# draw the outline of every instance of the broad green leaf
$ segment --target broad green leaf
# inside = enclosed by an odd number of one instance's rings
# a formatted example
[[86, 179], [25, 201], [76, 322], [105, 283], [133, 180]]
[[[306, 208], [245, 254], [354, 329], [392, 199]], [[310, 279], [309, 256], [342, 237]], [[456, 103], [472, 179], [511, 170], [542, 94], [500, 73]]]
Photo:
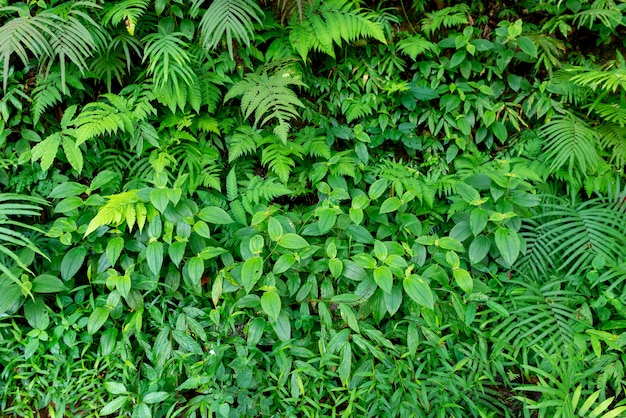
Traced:
[[473, 288], [473, 281], [470, 274], [467, 270], [461, 268], [453, 269], [453, 275], [456, 282], [459, 287], [468, 294], [472, 292]]
[[520, 36], [522, 37], [517, 38], [517, 44], [521, 50], [529, 55], [534, 58], [536, 58], [538, 53], [537, 48], [533, 41], [529, 38], [525, 36]]
[[169, 190], [164, 188], [153, 189], [150, 193], [150, 201], [159, 212], [164, 213], [167, 206], [170, 201], [169, 196]]
[[380, 208], [380, 209], [379, 213], [381, 214], [393, 212], [397, 211], [402, 205], [403, 204], [401, 200], [396, 197], [388, 197], [383, 203]]
[[248, 326], [247, 342], [249, 346], [253, 346], [257, 344], [260, 340], [264, 332], [266, 326], [266, 322], [264, 318], [258, 317], [251, 320]]
[[331, 258], [333, 259], [329, 259], [328, 263], [329, 269], [331, 273], [334, 278], [337, 278], [342, 274], [343, 270], [343, 263], [340, 259], [336, 258]]
[[174, 329], [176, 330], [172, 330], [172, 336], [175, 341], [179, 344], [179, 348], [185, 351], [196, 354], [202, 354], [202, 349], [200, 344], [196, 340], [186, 333], [182, 331]]
[[360, 332], [358, 321], [357, 317], [354, 311], [350, 306], [346, 304], [341, 303], [339, 304], [340, 312], [341, 316], [351, 329], [356, 332]]
[[389, 181], [386, 179], [377, 179], [370, 187], [368, 193], [370, 199], [374, 200], [381, 196], [387, 189], [389, 185]]
[[142, 400], [145, 404], [151, 404], [164, 402], [169, 396], [169, 393], [164, 391], [159, 391], [161, 392], [155, 392], [149, 393], [144, 396]]
[[470, 214], [470, 224], [471, 230], [474, 236], [476, 236], [482, 232], [488, 223], [489, 215], [488, 211], [484, 209], [480, 208], [474, 208]]
[[505, 263], [506, 267], [511, 267], [517, 259], [520, 253], [521, 245], [518, 234], [509, 228], [499, 227], [494, 233], [496, 247], [497, 247]]
[[254, 287], [257, 282], [263, 274], [263, 258], [259, 256], [254, 256], [245, 261], [241, 269], [241, 277], [242, 285], [248, 294]]
[[285, 310], [282, 310], [275, 321], [271, 321], [271, 324], [278, 337], [281, 341], [288, 341], [291, 337], [291, 322], [289, 316]]
[[280, 297], [276, 291], [271, 290], [263, 293], [260, 301], [261, 307], [271, 320], [277, 320], [281, 310], [281, 301]]
[[196, 222], [195, 223], [193, 227], [193, 231], [199, 235], [204, 238], [211, 238], [211, 234], [210, 229], [207, 223], [201, 220]]
[[275, 218], [273, 217], [269, 217], [268, 222], [268, 234], [271, 240], [274, 241], [278, 241], [279, 239], [283, 234], [283, 228], [279, 221]]
[[393, 285], [393, 275], [390, 268], [386, 266], [380, 266], [373, 270], [375, 271], [373, 273], [374, 280], [379, 287], [386, 293], [390, 293]]
[[448, 251], [446, 254], [446, 261], [452, 269], [454, 269], [459, 268], [460, 264], [460, 260], [457, 254], [453, 251]]
[[55, 207], [53, 212], [58, 213], [68, 214], [73, 211], [80, 207], [84, 204], [83, 200], [77, 196], [72, 196], [62, 199]]
[[429, 285], [423, 278], [416, 274], [411, 274], [403, 279], [403, 286], [405, 291], [411, 299], [420, 305], [429, 309], [434, 309], [435, 298]]
[[402, 291], [401, 287], [397, 286], [393, 286], [391, 292], [387, 293], [383, 293], [383, 297], [386, 309], [389, 315], [393, 316], [397, 312], [400, 307], [402, 303], [403, 296], [402, 295]]
[[82, 194], [87, 190], [87, 186], [79, 183], [73, 182], [64, 182], [55, 187], [52, 191], [48, 196], [48, 198], [55, 199], [64, 198], [74, 196], [78, 196]]
[[96, 307], [89, 317], [87, 325], [87, 329], [88, 333], [93, 335], [96, 332], [102, 327], [107, 320], [109, 316], [110, 312], [109, 310], [103, 307]]
[[228, 214], [228, 213], [219, 207], [215, 206], [209, 206], [204, 208], [199, 212], [198, 217], [203, 220], [209, 223], [214, 224], [222, 225], [223, 224], [230, 224], [235, 222]]
[[465, 249], [462, 244], [458, 240], [448, 237], [442, 237], [436, 241], [436, 245], [443, 249], [451, 250], [455, 251], [459, 253], [465, 252]]
[[504, 123], [500, 121], [496, 121], [491, 126], [491, 130], [493, 133], [500, 141], [502, 144], [508, 137], [508, 132]]
[[220, 247], [206, 246], [208, 247], [203, 248], [199, 255], [202, 259], [207, 260], [214, 258], [223, 254], [228, 253], [228, 250], [225, 249]]
[[114, 399], [106, 404], [100, 411], [100, 415], [109, 415], [113, 414], [119, 410], [131, 400], [130, 396], [122, 396]]
[[[43, 274], [36, 277], [33, 281], [32, 291], [36, 293], [54, 293], [66, 291], [67, 289], [62, 280], [57, 277], [47, 274]], [[0, 306], [0, 314], [2, 310]]]
[[350, 238], [359, 243], [366, 244], [374, 244], [374, 238], [370, 232], [366, 228], [361, 225], [354, 225], [352, 224], [347, 227], [346, 233]]
[[51, 135], [42, 141], [37, 144], [32, 148], [31, 155], [32, 161], [42, 160], [40, 162], [42, 171], [47, 171], [51, 166], [56, 156], [60, 142], [61, 135], [60, 133], [56, 133]]
[[496, 114], [494, 111], [490, 110], [486, 110], [483, 115], [482, 120], [483, 118], [483, 124], [486, 128], [490, 126], [495, 122], [496, 118]]
[[187, 244], [187, 242], [183, 241], [179, 242], [174, 242], [169, 246], [168, 250], [168, 254], [173, 263], [178, 267], [184, 256]]
[[146, 248], [146, 261], [151, 272], [158, 276], [160, 272], [163, 262], [163, 243], [156, 241], [148, 244]]
[[500, 304], [490, 299], [485, 304], [491, 309], [504, 317], [508, 317], [511, 315], [510, 314], [506, 308]]
[[358, 253], [351, 257], [353, 261], [360, 266], [366, 269], [373, 269], [376, 267], [377, 263], [375, 259], [370, 254], [366, 253]]
[[488, 253], [491, 246], [491, 241], [488, 237], [483, 235], [478, 235], [480, 236], [475, 237], [469, 247], [468, 253], [471, 264], [476, 264], [483, 260]]
[[183, 268], [183, 278], [187, 285], [195, 292], [199, 293], [201, 290], [201, 279], [204, 272], [204, 260], [201, 256], [196, 256], [189, 259], [185, 264]]
[[275, 274], [280, 274], [288, 270], [296, 261], [295, 257], [291, 254], [282, 254], [275, 263], [272, 272]]
[[66, 281], [71, 279], [78, 272], [82, 265], [87, 254], [87, 250], [83, 247], [77, 247], [68, 251], [63, 258], [61, 264], [61, 277]]
[[20, 287], [12, 283], [8, 283], [0, 286], [0, 315], [2, 315], [18, 303], [22, 297], [22, 293]]
[[83, 157], [82, 152], [73, 140], [69, 137], [65, 136], [63, 139], [62, 144], [64, 152], [68, 161], [74, 170], [76, 170], [80, 174], [83, 168]]
[[107, 391], [111, 394], [116, 395], [127, 393], [128, 391], [125, 385], [122, 383], [112, 381], [104, 382], [104, 386]]
[[332, 229], [335, 225], [337, 219], [337, 215], [333, 209], [329, 208], [324, 208], [317, 211], [318, 219], [318, 226], [321, 234], [325, 234]]
[[44, 302], [41, 297], [36, 297], [35, 299], [29, 298], [24, 305], [23, 309], [25, 318], [31, 327], [40, 330], [45, 330], [48, 326], [50, 322], [50, 318]]
[[124, 239], [118, 236], [113, 238], [108, 241], [107, 246], [105, 252], [107, 260], [113, 267], [118, 259], [124, 247]]
[[301, 249], [309, 246], [309, 243], [303, 238], [301, 236], [294, 233], [286, 233], [280, 237], [277, 241], [279, 245], [285, 248], [290, 249]]
[[352, 359], [351, 346], [348, 342], [343, 347], [341, 354], [341, 359], [340, 364], [337, 371], [341, 380], [343, 385], [347, 387], [349, 382], [349, 378], [351, 373], [351, 364]]

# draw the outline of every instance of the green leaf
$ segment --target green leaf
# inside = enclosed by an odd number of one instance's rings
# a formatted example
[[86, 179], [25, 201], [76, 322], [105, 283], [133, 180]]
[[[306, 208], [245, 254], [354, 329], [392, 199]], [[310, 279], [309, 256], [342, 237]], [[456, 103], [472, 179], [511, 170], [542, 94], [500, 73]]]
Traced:
[[397, 211], [402, 205], [403, 203], [396, 197], [388, 197], [383, 203], [380, 208], [379, 214], [380, 213], [381, 214], [393, 212]]
[[474, 236], [476, 236], [482, 232], [488, 223], [489, 215], [487, 210], [480, 208], [474, 208], [470, 214], [470, 224], [471, 230]]
[[122, 383], [112, 381], [104, 382], [104, 386], [107, 391], [111, 394], [116, 395], [123, 394], [128, 392], [126, 386]]
[[82, 172], [83, 164], [83, 157], [82, 153], [80, 149], [73, 140], [69, 137], [65, 136], [63, 139], [62, 144], [64, 152], [68, 161], [74, 170], [76, 170], [79, 174]]
[[400, 307], [402, 303], [403, 298], [402, 291], [401, 287], [397, 286], [393, 286], [391, 292], [383, 294], [384, 303], [388, 313], [392, 316], [397, 312]]
[[266, 323], [265, 319], [260, 317], [252, 319], [249, 323], [248, 327], [247, 342], [249, 346], [255, 346], [260, 340], [263, 334], [265, 329]]
[[296, 261], [295, 257], [291, 254], [282, 254], [275, 263], [272, 272], [275, 274], [280, 274], [288, 270]]
[[96, 332], [102, 327], [107, 320], [109, 316], [110, 312], [109, 310], [103, 307], [96, 307], [89, 317], [87, 325], [87, 329], [88, 333], [93, 335]]
[[465, 249], [462, 244], [458, 240], [448, 237], [442, 237], [436, 241], [436, 245], [441, 248], [444, 249], [456, 251], [458, 253], [466, 252], [465, 251]]
[[201, 256], [196, 256], [189, 259], [185, 264], [183, 268], [183, 278], [186, 283], [194, 292], [199, 293], [201, 292], [201, 279], [204, 272], [204, 260]]
[[198, 217], [203, 220], [209, 223], [221, 225], [234, 223], [234, 221], [228, 214], [228, 213], [219, 207], [215, 206], [211, 206], [203, 208], [199, 213]]
[[520, 49], [527, 54], [534, 58], [537, 58], [537, 52], [538, 54], [537, 48], [533, 41], [529, 38], [525, 36], [520, 36], [522, 37], [517, 38], [517, 44]]
[[179, 330], [172, 330], [172, 336], [175, 341], [179, 344], [179, 348], [186, 351], [190, 353], [199, 354], [203, 353], [202, 349], [199, 343], [193, 338], [186, 333]]
[[334, 278], [337, 278], [342, 274], [343, 270], [343, 263], [340, 259], [336, 258], [331, 258], [333, 259], [329, 259], [328, 263], [329, 269], [331, 273]]
[[350, 238], [359, 243], [368, 244], [374, 244], [374, 239], [370, 232], [366, 228], [361, 225], [356, 225], [352, 224], [347, 227], [346, 233]]
[[146, 248], [146, 261], [150, 270], [154, 274], [158, 276], [160, 272], [163, 262], [163, 243], [156, 241], [148, 244]]
[[20, 287], [12, 283], [1, 285], [0, 290], [0, 316], [11, 309], [19, 302], [22, 297], [22, 293]]
[[380, 179], [376, 181], [370, 186], [368, 193], [370, 199], [374, 200], [381, 196], [387, 189], [389, 185], [389, 181], [386, 179]]
[[423, 278], [416, 274], [411, 274], [403, 279], [403, 286], [405, 291], [413, 301], [424, 307], [432, 310], [434, 309], [435, 299], [431, 289], [427, 282]]
[[280, 297], [276, 291], [271, 290], [263, 293], [260, 301], [261, 307], [271, 320], [277, 320], [281, 310], [281, 301]]
[[64, 182], [55, 187], [52, 191], [47, 197], [53, 199], [64, 198], [74, 196], [79, 196], [87, 190], [87, 186], [79, 183], [73, 182]]
[[181, 242], [175, 242], [170, 245], [168, 249], [168, 254], [173, 263], [177, 266], [178, 268], [184, 256], [187, 244], [187, 242], [183, 241]]
[[[62, 280], [57, 277], [47, 274], [43, 274], [36, 277], [33, 281], [32, 291], [36, 293], [54, 293], [66, 291], [67, 289]], [[0, 313], [2, 310], [0, 306]]]
[[271, 321], [271, 324], [278, 337], [282, 341], [288, 341], [291, 337], [291, 322], [289, 316], [285, 310], [282, 310], [279, 315], [276, 321]]
[[279, 221], [277, 219], [273, 217], [269, 217], [268, 222], [268, 234], [271, 240], [274, 241], [278, 241], [278, 240], [283, 234], [283, 228]]
[[155, 392], [149, 393], [144, 396], [142, 400], [145, 404], [152, 404], [164, 402], [169, 396], [169, 393], [164, 391], [159, 391], [161, 392]]
[[150, 193], [150, 201], [159, 212], [163, 213], [165, 210], [170, 200], [169, 197], [169, 189], [153, 189]]
[[468, 253], [471, 264], [476, 264], [483, 260], [488, 253], [490, 249], [491, 245], [491, 241], [488, 237], [483, 235], [478, 235], [480, 236], [475, 237], [470, 245]]
[[467, 293], [472, 293], [473, 289], [473, 281], [470, 274], [467, 270], [461, 268], [453, 269], [453, 275], [455, 280], [457, 284], [461, 289]]
[[195, 223], [193, 227], [193, 231], [203, 238], [211, 238], [211, 234], [210, 229], [207, 223], [201, 220], [196, 222]]
[[386, 266], [380, 266], [373, 270], [375, 271], [373, 273], [374, 280], [379, 287], [386, 293], [390, 293], [392, 289], [393, 283], [393, 275], [390, 268]]
[[114, 237], [108, 241], [107, 246], [105, 252], [107, 260], [111, 266], [114, 266], [118, 259], [124, 247], [124, 239], [121, 237]]
[[122, 396], [114, 399], [106, 404], [100, 411], [100, 415], [109, 415], [113, 414], [123, 407], [131, 398], [128, 396]]
[[508, 228], [499, 227], [494, 234], [495, 238], [495, 243], [505, 263], [506, 267], [511, 267], [518, 257], [521, 249], [521, 245], [518, 233]]
[[75, 210], [83, 205], [83, 201], [80, 197], [76, 196], [72, 196], [62, 199], [55, 207], [53, 212], [58, 213], [68, 214]]
[[36, 161], [40, 159], [42, 161], [40, 162], [42, 171], [47, 171], [51, 166], [56, 156], [60, 142], [60, 134], [56, 133], [58, 134], [53, 134], [33, 147], [31, 154], [32, 162]]
[[303, 238], [301, 236], [294, 233], [286, 233], [280, 237], [277, 241], [279, 245], [285, 248], [290, 249], [301, 249], [309, 246], [309, 243]]
[[246, 260], [243, 265], [241, 269], [241, 277], [242, 285], [248, 294], [254, 287], [257, 282], [263, 274], [263, 261], [262, 257], [258, 256], [254, 256]]
[[503, 122], [499, 121], [495, 121], [491, 126], [491, 130], [496, 137], [503, 143], [508, 137], [508, 133], [506, 128]]
[[332, 229], [335, 225], [337, 219], [337, 215], [333, 209], [329, 208], [323, 208], [317, 211], [318, 219], [319, 219], [318, 224], [319, 229], [321, 234], [325, 234]]
[[87, 250], [83, 247], [77, 247], [68, 251], [63, 258], [61, 264], [61, 277], [66, 281], [71, 279], [78, 272], [82, 265], [87, 254]]

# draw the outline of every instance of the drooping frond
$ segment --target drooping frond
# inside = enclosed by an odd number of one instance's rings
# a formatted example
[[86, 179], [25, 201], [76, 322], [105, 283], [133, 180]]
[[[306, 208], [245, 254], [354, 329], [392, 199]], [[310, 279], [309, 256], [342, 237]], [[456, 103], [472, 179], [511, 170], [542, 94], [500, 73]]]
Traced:
[[554, 173], [565, 166], [571, 175], [575, 170], [584, 176], [596, 167], [600, 159], [597, 152], [596, 147], [599, 142], [599, 135], [595, 130], [588, 126], [586, 122], [572, 114], [567, 114], [564, 116], [556, 116], [549, 122], [541, 128], [541, 134], [546, 140], [545, 148], [546, 154], [546, 158], [550, 164], [550, 171]]
[[626, 108], [615, 103], [611, 104], [605, 103], [600, 103], [594, 106], [594, 110], [604, 121], [616, 124], [622, 127], [626, 127]]
[[469, 7], [465, 4], [459, 4], [454, 6], [445, 8], [428, 13], [426, 13], [426, 17], [421, 20], [422, 29], [429, 38], [434, 33], [442, 28], [450, 28], [455, 26], [464, 25], [469, 23], [468, 19]]
[[581, 11], [575, 14], [573, 22], [579, 27], [588, 27], [590, 30], [594, 24], [599, 23], [612, 30], [622, 23], [622, 12], [618, 9], [613, 1], [595, 1], [589, 9]]
[[291, 26], [290, 41], [295, 51], [297, 51], [305, 62], [309, 52], [313, 50], [321, 52], [334, 57], [334, 45], [341, 45], [342, 41], [353, 42], [359, 39], [371, 37], [381, 42], [386, 43], [382, 24], [371, 20], [354, 6], [353, 2], [346, 0], [329, 0], [327, 1], [317, 1], [313, 7], [308, 7], [305, 19], [300, 22], [292, 22]]
[[439, 47], [434, 43], [424, 38], [420, 35], [413, 35], [401, 40], [397, 44], [398, 49], [404, 54], [408, 56], [414, 61], [418, 55], [422, 55], [426, 52], [431, 52], [435, 54], [439, 54]]
[[520, 270], [531, 276], [538, 278], [545, 277], [548, 271], [561, 271], [571, 274], [581, 273], [591, 266], [591, 262], [595, 256], [601, 255], [610, 260], [623, 260], [626, 255], [626, 205], [616, 204], [612, 199], [594, 198], [580, 204], [557, 201], [542, 204], [538, 213], [524, 222], [521, 233], [526, 242], [527, 248], [526, 254], [519, 263]]
[[297, 107], [304, 107], [303, 103], [299, 100], [296, 94], [287, 86], [291, 85], [307, 86], [298, 79], [293, 77], [289, 73], [269, 75], [265, 72], [259, 75], [251, 73], [246, 75], [244, 79], [233, 85], [226, 95], [224, 100], [227, 101], [235, 97], [241, 96], [241, 107], [246, 119], [254, 114], [255, 125], [263, 125], [275, 119], [278, 123], [273, 132], [285, 143], [290, 129], [289, 121], [299, 116]]
[[579, 85], [588, 87], [594, 90], [599, 89], [615, 93], [620, 88], [625, 91], [626, 87], [626, 68], [621, 68], [597, 70], [584, 67], [571, 67], [567, 71], [574, 74], [571, 78], [571, 81]]
[[190, 66], [191, 58], [187, 50], [187, 43], [180, 38], [184, 35], [180, 33], [165, 33], [165, 30], [160, 27], [158, 33], [154, 33], [149, 35], [144, 38], [146, 45], [144, 56], [144, 61], [148, 60], [149, 64], [147, 69], [148, 73], [153, 76], [155, 87], [159, 90], [167, 86], [171, 86], [175, 93], [180, 96], [181, 86], [193, 86], [198, 79]]
[[[108, 225], [118, 226], [125, 221], [131, 231], [136, 222], [141, 230], [146, 219], [146, 210], [137, 195], [137, 190], [130, 191], [109, 196], [106, 204], [99, 209], [97, 214], [90, 222], [84, 234], [85, 237], [93, 232], [101, 226]], [[143, 206], [143, 209], [138, 208], [138, 206]]]
[[[254, 35], [253, 20], [262, 23], [263, 12], [255, 0], [214, 0], [204, 14], [200, 23], [201, 39], [202, 46], [208, 50], [214, 50], [219, 44], [225, 36], [228, 49], [231, 59], [234, 59], [234, 50], [233, 45], [235, 41], [248, 46]], [[205, 0], [198, 0], [194, 2], [198, 8]]]
[[622, 167], [626, 166], [626, 127], [610, 123], [606, 123], [599, 126], [598, 131], [601, 138], [600, 147], [611, 152], [610, 161], [618, 167]]
[[147, 0], [122, 0], [124, 1], [106, 3], [107, 10], [102, 19], [104, 25], [111, 23], [114, 27], [123, 21], [129, 34], [133, 37], [134, 31], [138, 21], [145, 12], [150, 2]]
[[260, 131], [248, 126], [244, 125], [237, 128], [235, 132], [231, 136], [227, 138], [228, 150], [229, 157], [228, 161], [230, 163], [245, 155], [250, 155], [256, 152], [258, 143], [262, 140], [262, 136], [260, 135]]

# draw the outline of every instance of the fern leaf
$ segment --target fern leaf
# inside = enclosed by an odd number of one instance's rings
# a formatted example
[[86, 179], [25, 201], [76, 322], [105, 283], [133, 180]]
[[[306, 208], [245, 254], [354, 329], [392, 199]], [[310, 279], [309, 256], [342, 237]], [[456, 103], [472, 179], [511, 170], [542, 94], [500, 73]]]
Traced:
[[277, 120], [279, 124], [277, 135], [283, 142], [287, 142], [287, 135], [290, 127], [288, 121], [298, 116], [297, 107], [305, 107], [288, 85], [306, 86], [301, 81], [293, 77], [289, 73], [277, 74], [270, 76], [265, 72], [260, 75], [256, 74], [248, 74], [239, 82], [233, 85], [226, 95], [224, 100], [226, 101], [241, 95], [241, 107], [245, 118], [250, 117], [254, 112], [255, 126], [260, 123], [262, 126], [272, 120]]
[[115, 26], [124, 20], [128, 33], [132, 36], [134, 35], [134, 31], [137, 24], [142, 15], [144, 14], [150, 2], [146, 0], [124, 0], [119, 2], [107, 3], [107, 10], [102, 18], [103, 24], [107, 25], [110, 23]]
[[409, 57], [414, 61], [418, 55], [421, 55], [427, 52], [431, 52], [436, 55], [439, 53], [439, 47], [434, 43], [426, 39], [419, 35], [413, 35], [409, 37], [404, 39], [403, 39], [397, 43], [397, 46], [400, 51], [401, 52]]
[[556, 117], [541, 128], [541, 133], [546, 140], [545, 150], [547, 160], [551, 162], [550, 167], [550, 172], [555, 172], [565, 166], [570, 174], [575, 170], [579, 171], [585, 176], [598, 165], [600, 159], [595, 146], [599, 143], [599, 136], [597, 132], [591, 128], [581, 119], [571, 114]]
[[422, 29], [426, 34], [429, 37], [443, 27], [448, 28], [469, 24], [468, 18], [469, 8], [466, 4], [459, 4], [454, 6], [445, 8], [428, 13], [426, 13], [426, 17], [421, 21]]
[[101, 226], [112, 224], [116, 226], [127, 220], [126, 217], [127, 211], [129, 207], [134, 209], [134, 206], [141, 201], [137, 195], [137, 190], [133, 190], [109, 196], [106, 204], [98, 210], [98, 212], [90, 222], [84, 234], [85, 237], [93, 232]]
[[59, 88], [52, 82], [48, 82], [53, 77], [49, 77], [46, 81], [41, 77], [37, 79], [39, 83], [32, 93], [32, 99], [31, 110], [33, 117], [33, 124], [36, 125], [39, 121], [41, 117], [47, 109], [61, 102], [62, 100], [62, 94]]
[[227, 139], [229, 158], [229, 163], [231, 163], [237, 159], [244, 155], [250, 155], [257, 151], [257, 145], [261, 140], [262, 138], [259, 131], [247, 126], [241, 126]]
[[288, 151], [285, 145], [278, 143], [274, 143], [264, 148], [262, 154], [261, 160], [262, 164], [267, 165], [271, 171], [275, 173], [283, 183], [287, 183], [292, 170], [295, 165], [295, 161], [288, 156]]
[[386, 43], [382, 24], [369, 19], [367, 15], [354, 7], [354, 3], [344, 0], [329, 0], [325, 1], [317, 1], [314, 6], [308, 8], [307, 16], [303, 21], [291, 24], [290, 41], [294, 50], [298, 52], [305, 62], [310, 51], [315, 50], [334, 57], [334, 44], [339, 45], [343, 42], [353, 42], [359, 39], [368, 38], [373, 38], [381, 42]]
[[600, 146], [604, 149], [609, 149], [611, 153], [610, 161], [620, 168], [626, 165], [626, 126], [606, 123], [599, 126], [598, 131], [601, 138]]
[[[234, 55], [233, 40], [234, 40], [249, 47], [251, 40], [254, 36], [253, 20], [261, 24], [264, 14], [255, 0], [214, 0], [204, 14], [200, 22], [201, 40], [203, 48], [210, 50], [214, 50], [225, 36], [230, 57], [234, 60]], [[194, 2], [200, 4], [204, 1], [203, 0]]]

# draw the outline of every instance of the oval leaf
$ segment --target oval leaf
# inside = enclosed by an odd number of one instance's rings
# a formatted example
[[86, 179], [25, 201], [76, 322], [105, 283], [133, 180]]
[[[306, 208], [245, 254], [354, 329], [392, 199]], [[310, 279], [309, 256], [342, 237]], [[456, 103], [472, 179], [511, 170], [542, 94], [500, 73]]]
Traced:
[[215, 206], [211, 206], [203, 208], [199, 213], [198, 217], [204, 221], [214, 224], [230, 224], [234, 222], [227, 212], [219, 207]]
[[280, 297], [275, 290], [265, 291], [260, 300], [261, 307], [271, 320], [277, 320], [281, 310], [281, 301]]
[[294, 233], [288, 233], [281, 236], [277, 241], [279, 245], [285, 248], [290, 249], [299, 249], [304, 248], [309, 246], [309, 243], [303, 238], [299, 235]]
[[429, 309], [434, 309], [434, 304], [435, 302], [434, 295], [427, 282], [423, 278], [416, 274], [412, 274], [403, 279], [403, 286], [405, 291], [409, 296], [413, 300], [420, 305]]

